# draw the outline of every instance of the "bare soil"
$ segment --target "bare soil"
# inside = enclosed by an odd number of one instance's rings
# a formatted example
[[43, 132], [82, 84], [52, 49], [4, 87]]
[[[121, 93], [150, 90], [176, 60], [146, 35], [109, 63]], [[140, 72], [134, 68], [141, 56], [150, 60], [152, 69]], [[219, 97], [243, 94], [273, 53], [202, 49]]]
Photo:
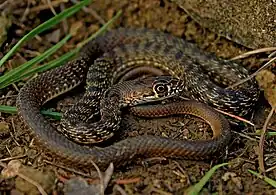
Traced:
[[[233, 137], [227, 151], [222, 151], [221, 155], [215, 156], [209, 161], [192, 161], [160, 158], [142, 159], [121, 168], [115, 169], [106, 191], [107, 194], [164, 194], [183, 194], [188, 187], [198, 182], [210, 168], [216, 164], [230, 161], [230, 165], [219, 169], [204, 187], [202, 194], [216, 193], [221, 194], [275, 194], [276, 190], [265, 182], [249, 173], [248, 168], [259, 173], [258, 154], [259, 135], [255, 131], [261, 129], [270, 110], [270, 106], [262, 95], [251, 118], [249, 118], [255, 125], [255, 129], [249, 125], [241, 123], [233, 126]], [[92, 3], [86, 11], [81, 11], [60, 24], [29, 41], [6, 63], [4, 68], [0, 67], [0, 74], [17, 66], [44, 51], [62, 38], [75, 23], [79, 22], [83, 25], [79, 33], [75, 36], [50, 59], [56, 58], [62, 54], [74, 48], [77, 43], [83, 40], [100, 28], [102, 21], [108, 21], [119, 9], [123, 9], [123, 16], [114, 24], [113, 28], [121, 26], [130, 27], [143, 27], [160, 29], [195, 43], [201, 48], [207, 51], [212, 52], [221, 57], [230, 58], [248, 51], [248, 49], [217, 35], [202, 27], [173, 2], [152, 0], [106, 0]], [[62, 194], [66, 182], [76, 176], [83, 177], [88, 184], [98, 183], [98, 179], [90, 176], [91, 170], [76, 170], [72, 166], [63, 164], [50, 156], [44, 154], [42, 149], [37, 147], [33, 141], [33, 135], [28, 134], [27, 128], [17, 115], [13, 115], [1, 113], [0, 118], [0, 134], [7, 131], [8, 136], [2, 138], [0, 145], [0, 162], [8, 163], [11, 159], [20, 159], [25, 174], [36, 181], [50, 194]], [[152, 134], [173, 137], [177, 139], [187, 138], [192, 139], [205, 139], [211, 136], [209, 128], [203, 121], [190, 116], [154, 119], [141, 119], [125, 112], [121, 130], [122, 138], [129, 136], [145, 134]], [[11, 19], [12, 24], [8, 31], [6, 40], [1, 49], [1, 56], [5, 54], [20, 38], [36, 26], [53, 16], [47, 2], [21, 0], [7, 3], [2, 9]], [[39, 194], [32, 184], [17, 177], [8, 179], [0, 177], [0, 194]], [[276, 178], [275, 159], [276, 146], [273, 137], [267, 137], [265, 143], [264, 152], [265, 168], [269, 171], [265, 174], [272, 179]], [[62, 98], [55, 100], [48, 106], [57, 111], [63, 111], [74, 103], [80, 96], [83, 90], [79, 89]], [[18, 89], [24, 85], [24, 81], [0, 91], [0, 105], [7, 105], [14, 106]], [[244, 66], [253, 73], [262, 64], [266, 55], [259, 54], [239, 61]], [[57, 12], [73, 4], [70, 2], [51, 0], [52, 6]], [[274, 114], [268, 126], [269, 131], [276, 131], [276, 118]]]

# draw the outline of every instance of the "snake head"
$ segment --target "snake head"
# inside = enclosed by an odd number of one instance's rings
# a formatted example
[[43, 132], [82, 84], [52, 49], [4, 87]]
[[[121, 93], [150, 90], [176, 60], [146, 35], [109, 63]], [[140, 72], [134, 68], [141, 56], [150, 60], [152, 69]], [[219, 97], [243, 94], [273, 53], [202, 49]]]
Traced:
[[111, 96], [116, 97], [116, 99], [120, 99], [120, 103], [123, 107], [136, 105], [143, 104], [150, 102], [160, 101], [177, 95], [179, 94], [183, 82], [182, 81], [171, 76], [159, 76], [157, 77], [153, 77], [139, 78], [135, 80], [125, 81], [114, 86], [109, 89], [108, 96], [110, 97], [105, 97], [113, 99]]

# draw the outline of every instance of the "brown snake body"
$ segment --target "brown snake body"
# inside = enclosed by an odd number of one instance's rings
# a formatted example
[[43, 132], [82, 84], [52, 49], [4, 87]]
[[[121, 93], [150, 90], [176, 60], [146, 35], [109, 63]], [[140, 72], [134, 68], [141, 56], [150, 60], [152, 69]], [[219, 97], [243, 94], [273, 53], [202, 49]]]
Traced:
[[[229, 85], [247, 76], [247, 71], [236, 64], [220, 59], [201, 51], [195, 46], [180, 39], [157, 31], [145, 29], [118, 29], [110, 32], [94, 40], [83, 49], [79, 57], [63, 66], [42, 74], [28, 82], [20, 91], [17, 102], [19, 111], [25, 122], [31, 127], [43, 148], [76, 165], [91, 166], [93, 161], [100, 166], [105, 166], [112, 162], [116, 164], [121, 164], [141, 155], [152, 156], [179, 157], [191, 159], [204, 159], [225, 147], [230, 139], [230, 129], [226, 119], [205, 105], [193, 101], [179, 106], [176, 102], [167, 105], [141, 106], [130, 108], [135, 113], [149, 113], [148, 117], [162, 116], [162, 114], [193, 114], [206, 120], [211, 126], [214, 132], [214, 139], [202, 141], [181, 141], [162, 137], [145, 135], [126, 139], [104, 148], [96, 147], [90, 148], [78, 145], [61, 134], [40, 114], [40, 108], [47, 101], [77, 86], [86, 79], [87, 85], [86, 94], [74, 107], [65, 114], [62, 123], [65, 128], [69, 129], [70, 133], [60, 130], [68, 137], [80, 142], [86, 140], [90, 141], [102, 135], [108, 137], [110, 132], [105, 133], [101, 128], [98, 133], [93, 131], [97, 126], [86, 123], [90, 121], [94, 122], [99, 114], [99, 104], [106, 90], [133, 68], [146, 65], [153, 66], [174, 77], [183, 81], [184, 85], [181, 94], [230, 112], [244, 115], [250, 112], [258, 97], [258, 91], [254, 79], [237, 89], [225, 89], [214, 84], [218, 81], [224, 85]], [[91, 137], [85, 138], [87, 132]], [[208, 78], [212, 76], [213, 82]]]

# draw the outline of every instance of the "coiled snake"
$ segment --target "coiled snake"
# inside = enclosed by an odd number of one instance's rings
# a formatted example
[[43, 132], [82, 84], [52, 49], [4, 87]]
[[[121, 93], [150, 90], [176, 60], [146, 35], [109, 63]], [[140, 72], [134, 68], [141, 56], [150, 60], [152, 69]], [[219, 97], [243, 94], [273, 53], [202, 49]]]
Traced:
[[[230, 85], [248, 76], [247, 70], [235, 63], [220, 59], [199, 49], [195, 45], [165, 33], [147, 29], [117, 29], [110, 31], [87, 44], [82, 50], [79, 57], [63, 66], [44, 73], [26, 83], [21, 89], [17, 101], [19, 112], [25, 122], [29, 125], [36, 135], [37, 139], [44, 149], [76, 165], [92, 166], [91, 160], [101, 166], [105, 166], [112, 162], [116, 164], [122, 164], [140, 155], [153, 156], [178, 157], [194, 159], [205, 159], [226, 146], [230, 139], [230, 128], [226, 119], [206, 105], [193, 101], [180, 103], [171, 103], [163, 105], [140, 105], [131, 108], [132, 112], [144, 117], [155, 117], [173, 114], [182, 114], [186, 113], [195, 115], [205, 119], [211, 126], [214, 132], [214, 138], [210, 140], [192, 141], [183, 141], [162, 137], [145, 135], [126, 139], [105, 147], [84, 147], [74, 142], [87, 143], [99, 142], [110, 137], [118, 129], [120, 121], [120, 108], [124, 106], [143, 104], [149, 101], [156, 101], [176, 95], [185, 96], [205, 103], [209, 105], [235, 114], [244, 115], [250, 112], [258, 98], [259, 93], [255, 80], [251, 80], [236, 89], [225, 89], [224, 86]], [[79, 85], [86, 80], [87, 85], [85, 94], [82, 99], [64, 114], [61, 124], [60, 133], [40, 114], [40, 109], [43, 104], [53, 98]], [[171, 76], [153, 77], [120, 83], [112, 87], [117, 82], [134, 69], [143, 67], [152, 67], [161, 70], [164, 74]]]

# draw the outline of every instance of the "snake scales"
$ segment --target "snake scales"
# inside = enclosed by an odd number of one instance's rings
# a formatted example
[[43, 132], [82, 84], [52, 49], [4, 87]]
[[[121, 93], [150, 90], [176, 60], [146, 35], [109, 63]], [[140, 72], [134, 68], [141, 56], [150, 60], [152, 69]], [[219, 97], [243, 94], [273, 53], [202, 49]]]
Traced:
[[[214, 138], [210, 140], [198, 141], [183, 141], [162, 137], [146, 135], [126, 139], [103, 148], [97, 147], [90, 148], [79, 145], [72, 141], [88, 143], [101, 141], [102, 138], [110, 137], [110, 126], [114, 131], [119, 127], [120, 115], [119, 111], [115, 111], [111, 121], [99, 120], [99, 115], [104, 115], [100, 109], [113, 105], [112, 101], [105, 105], [101, 103], [101, 99], [107, 90], [126, 74], [135, 68], [144, 67], [154, 67], [175, 78], [182, 81], [180, 95], [201, 101], [222, 110], [241, 115], [245, 115], [250, 112], [258, 98], [258, 89], [255, 81], [251, 80], [236, 89], [225, 89], [224, 86], [230, 85], [248, 76], [247, 70], [235, 63], [220, 59], [199, 49], [195, 45], [165, 33], [147, 29], [119, 29], [110, 31], [87, 44], [82, 50], [79, 57], [63, 66], [46, 72], [31, 80], [20, 90], [17, 101], [19, 112], [23, 119], [35, 133], [37, 139], [44, 149], [76, 165], [92, 166], [91, 160], [101, 166], [106, 166], [111, 162], [119, 165], [140, 155], [155, 156], [178, 157], [194, 159], [204, 159], [226, 146], [230, 138], [230, 128], [225, 118], [205, 105], [194, 101], [180, 104], [172, 103], [163, 106], [157, 105], [140, 106], [131, 108], [134, 114], [148, 116], [161, 116], [171, 114], [192, 114], [203, 118], [209, 122], [214, 132]], [[43, 104], [53, 98], [81, 84], [86, 79], [86, 92], [82, 99], [63, 115], [61, 134], [40, 114], [40, 109]], [[137, 89], [141, 87], [142, 91], [151, 87], [151, 79], [145, 86], [139, 86], [139, 82], [134, 85], [131, 80], [129, 85]], [[71, 130], [70, 134], [63, 129]], [[66, 135], [69, 139], [62, 135]]]

